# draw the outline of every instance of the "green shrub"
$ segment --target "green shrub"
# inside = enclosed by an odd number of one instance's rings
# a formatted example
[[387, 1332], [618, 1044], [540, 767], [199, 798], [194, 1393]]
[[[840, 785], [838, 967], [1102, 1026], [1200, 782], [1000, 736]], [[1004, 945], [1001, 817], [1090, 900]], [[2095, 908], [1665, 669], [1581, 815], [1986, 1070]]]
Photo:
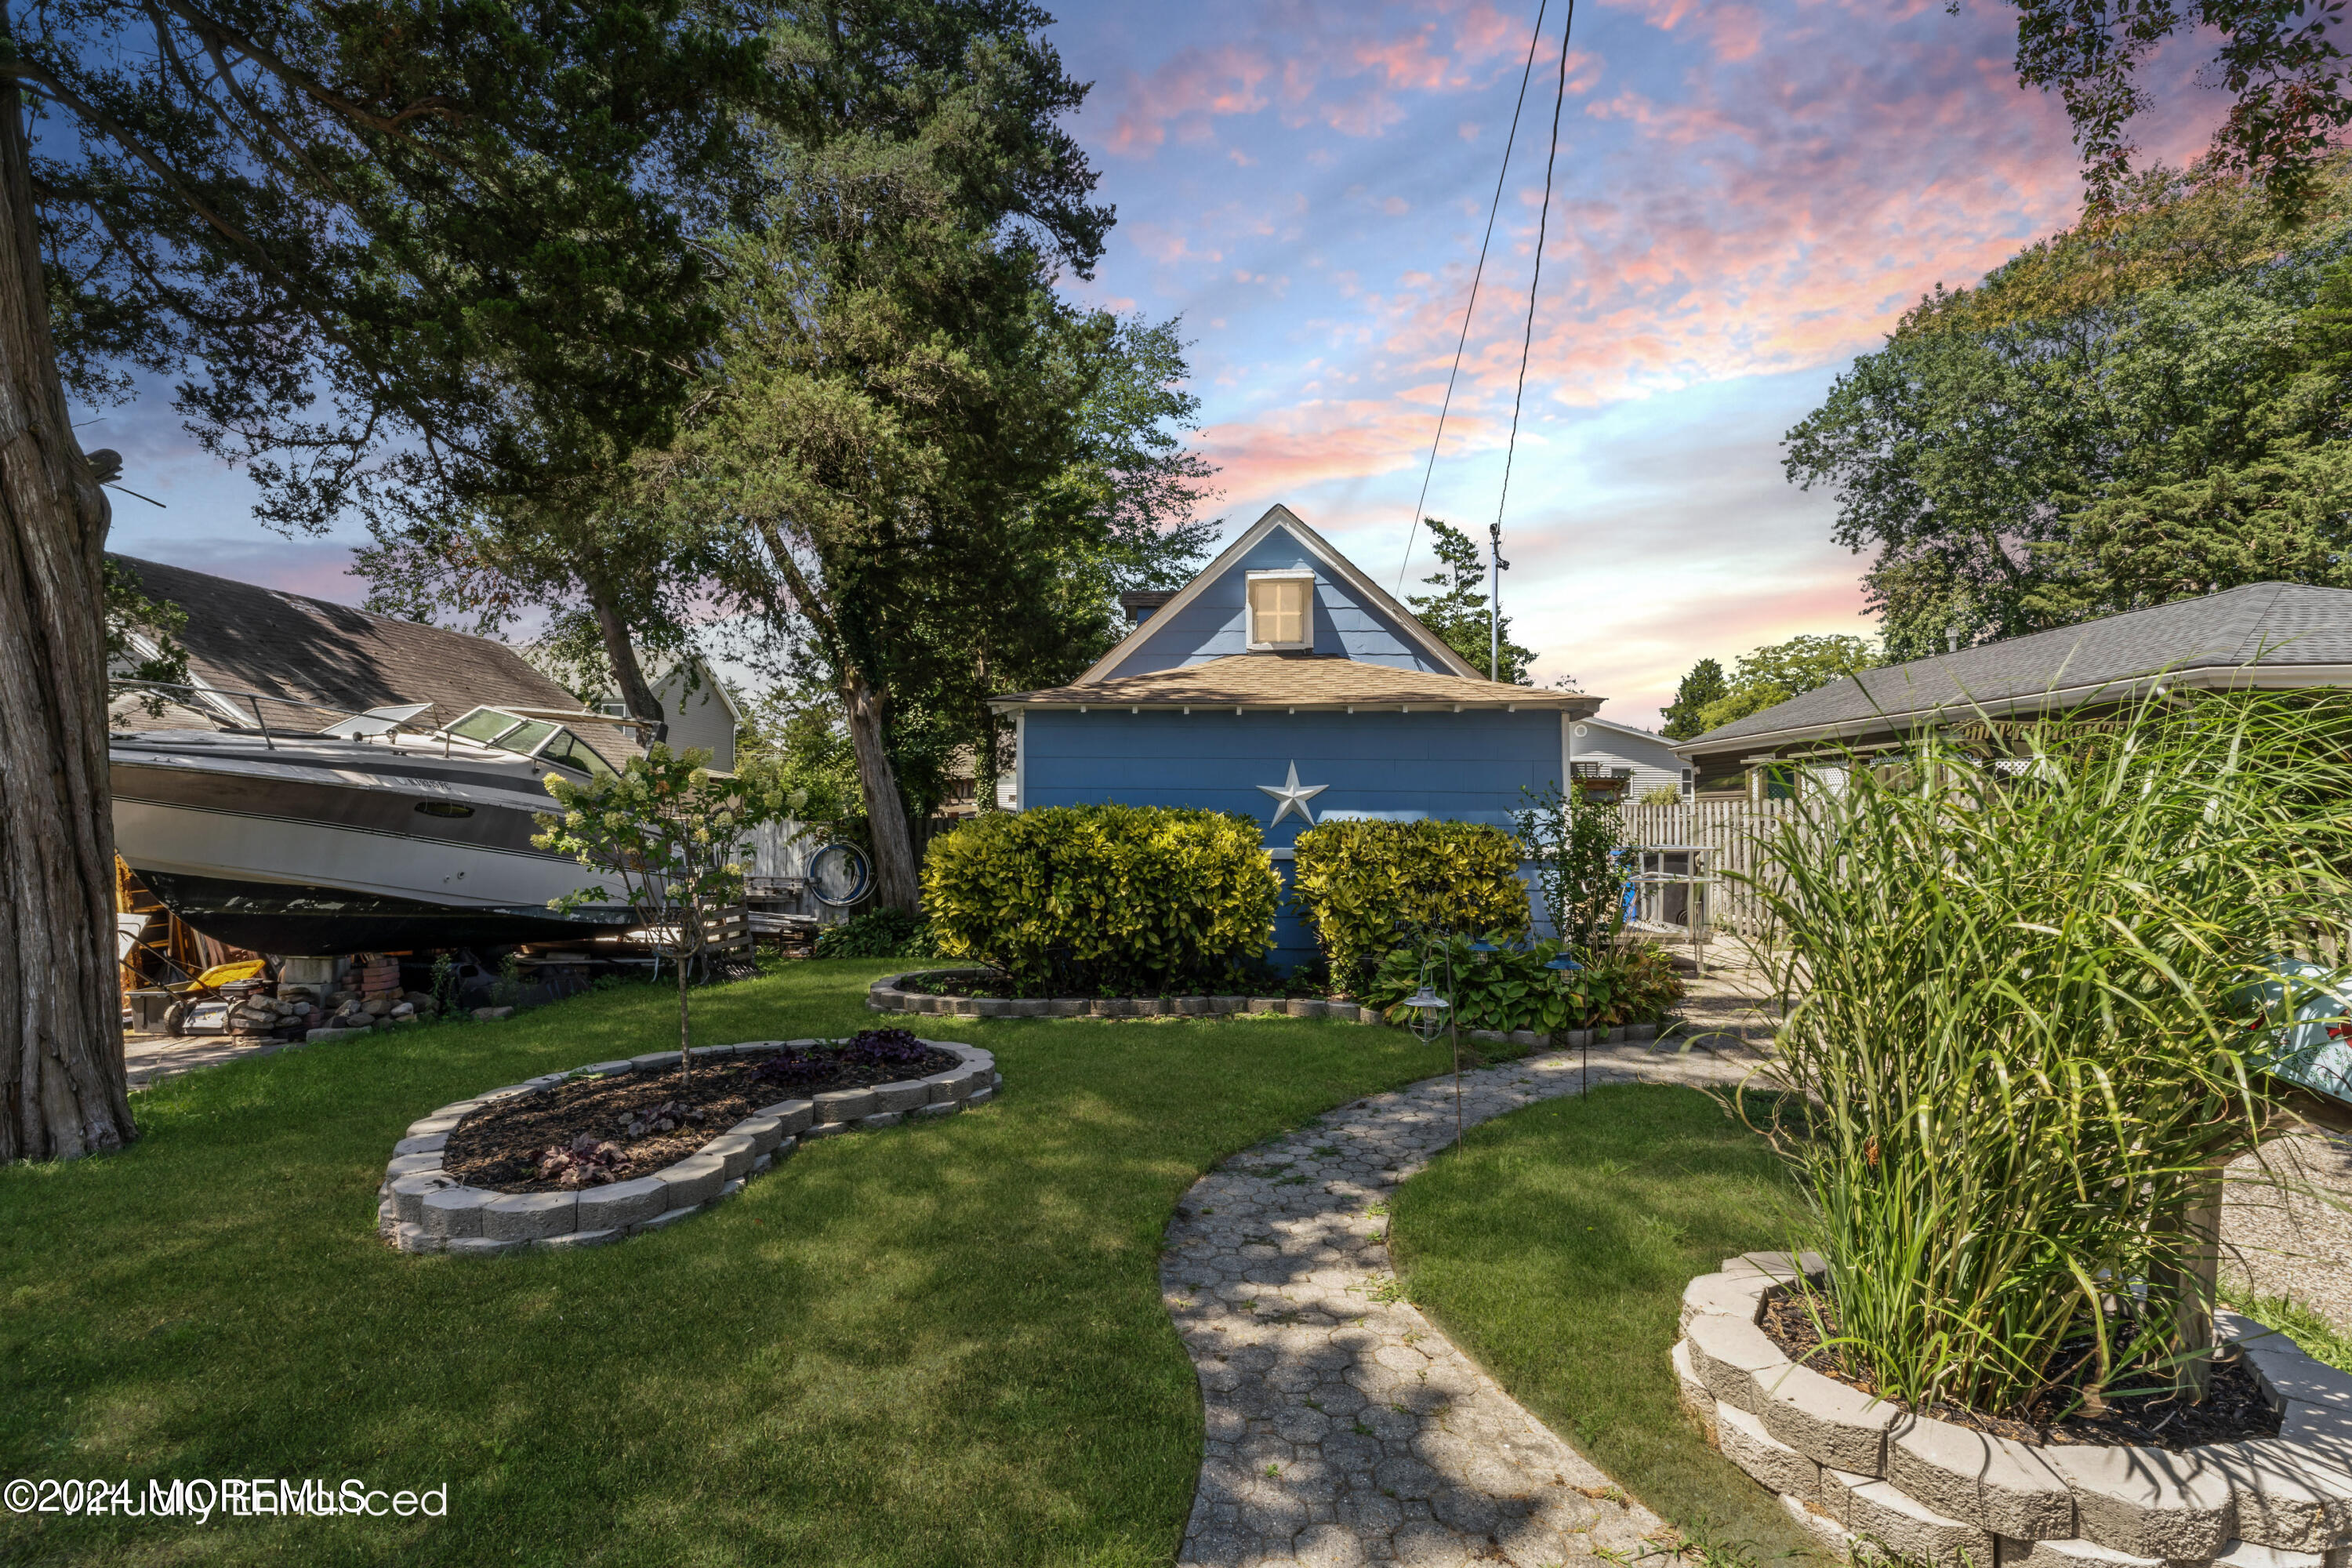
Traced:
[[2172, 706], [2161, 698], [2112, 721], [2050, 723], [2007, 734], [2005, 769], [1938, 741], [1849, 761], [1846, 789], [1805, 792], [1765, 841], [1766, 862], [1748, 882], [1778, 927], [1779, 944], [1757, 949], [1777, 991], [1796, 1000], [1777, 1037], [1780, 1077], [1824, 1110], [1809, 1135], [1780, 1140], [1809, 1188], [1829, 1273], [1840, 1356], [1865, 1370], [1886, 1396], [1914, 1404], [1943, 1398], [1991, 1413], [2064, 1412], [2083, 1387], [2117, 1392], [2195, 1379], [2211, 1343], [2203, 1328], [2223, 1166], [2253, 1147], [2273, 1111], [2243, 977], [2341, 918], [2347, 901], [2343, 703], [2210, 697]]
[[1253, 817], [1199, 810], [1102, 805], [984, 814], [930, 843], [924, 868], [925, 902], [942, 956], [984, 961], [1005, 973], [1017, 994], [1149, 994], [1218, 988], [1247, 973], [1270, 950], [1280, 884]]
[[814, 956], [827, 959], [930, 958], [940, 956], [930, 927], [919, 915], [894, 908], [875, 909], [823, 930], [814, 943]]
[[1515, 939], [1528, 929], [1528, 887], [1517, 874], [1522, 853], [1517, 839], [1498, 827], [1454, 821], [1350, 821], [1325, 823], [1300, 834], [1296, 842], [1294, 893], [1306, 918], [1316, 929], [1335, 990], [1352, 994], [1398, 940], [1398, 924], [1439, 931], [1499, 931]]
[[[1475, 953], [1466, 934], [1442, 939], [1427, 955], [1430, 984], [1448, 1002], [1459, 1027], [1510, 1031], [1603, 1028], [1663, 1020], [1685, 991], [1664, 952], [1649, 944], [1608, 948], [1576, 972], [1557, 972], [1545, 967], [1559, 950], [1558, 942], [1544, 938], [1519, 949], [1508, 945], [1507, 933], [1487, 934], [1499, 952]], [[1425, 955], [1417, 944], [1392, 951], [1366, 987], [1363, 999], [1393, 1023], [1409, 1023], [1412, 1015], [1401, 1005], [1420, 984]]]
[[1622, 928], [1626, 870], [1620, 863], [1624, 825], [1616, 802], [1576, 789], [1564, 796], [1555, 784], [1539, 792], [1523, 790], [1528, 805], [1513, 813], [1521, 850], [1532, 867], [1538, 898], [1554, 930], [1579, 956], [1602, 952]]

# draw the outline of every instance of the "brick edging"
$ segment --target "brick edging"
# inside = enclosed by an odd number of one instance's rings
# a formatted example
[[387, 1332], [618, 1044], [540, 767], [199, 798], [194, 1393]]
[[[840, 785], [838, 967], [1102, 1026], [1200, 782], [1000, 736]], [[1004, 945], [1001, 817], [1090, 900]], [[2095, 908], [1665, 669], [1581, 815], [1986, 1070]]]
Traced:
[[2290, 1341], [2234, 1313], [2217, 1314], [2218, 1342], [2246, 1358], [2283, 1420], [2280, 1436], [2169, 1451], [2148, 1447], [2080, 1445], [2036, 1447], [1903, 1411], [1792, 1362], [1759, 1325], [1766, 1300], [1801, 1269], [1820, 1279], [1820, 1258], [1751, 1252], [1690, 1283], [1682, 1297], [1682, 1332], [1670, 1353], [1685, 1407], [1720, 1452], [1780, 1496], [1788, 1511], [1839, 1553], [2026, 1568], [2345, 1568], [2352, 1560], [2352, 1376], [2318, 1362]]
[[[957, 1042], [924, 1040], [921, 1044], [956, 1055], [960, 1066], [923, 1078], [785, 1100], [762, 1109], [680, 1161], [630, 1181], [558, 1193], [510, 1194], [464, 1185], [441, 1173], [446, 1138], [469, 1112], [492, 1103], [540, 1093], [576, 1077], [612, 1077], [678, 1066], [679, 1051], [656, 1052], [536, 1078], [440, 1108], [412, 1125], [397, 1143], [380, 1190], [378, 1233], [402, 1252], [488, 1256], [523, 1248], [591, 1247], [673, 1224], [740, 1191], [745, 1181], [793, 1152], [801, 1142], [897, 1124], [910, 1116], [940, 1117], [989, 1102], [1003, 1082], [991, 1052]], [[697, 1061], [767, 1054], [824, 1043], [804, 1039], [695, 1047]]]
[[[1207, 1016], [1268, 1014], [1385, 1026], [1376, 1008], [1328, 998], [1203, 995], [1102, 998], [1012, 999], [904, 990], [899, 983], [911, 979], [957, 976], [985, 972], [966, 968], [906, 972], [884, 976], [869, 984], [868, 1005], [871, 1011], [982, 1018]], [[1540, 1031], [1465, 1030], [1464, 1037], [1485, 1043], [1507, 1043], [1526, 1047], [1551, 1046], [1571, 1047], [1653, 1040], [1661, 1026], [1647, 1023], [1604, 1029], [1559, 1031], [1557, 1036]]]

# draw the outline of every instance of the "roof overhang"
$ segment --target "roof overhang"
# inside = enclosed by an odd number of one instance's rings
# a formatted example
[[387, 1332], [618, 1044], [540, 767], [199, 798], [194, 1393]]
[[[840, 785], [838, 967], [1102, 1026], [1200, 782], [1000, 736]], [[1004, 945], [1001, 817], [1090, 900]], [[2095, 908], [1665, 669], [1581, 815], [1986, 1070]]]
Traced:
[[1058, 696], [1041, 699], [1029, 693], [990, 700], [989, 708], [1001, 714], [1044, 710], [1118, 712], [1286, 713], [1316, 712], [1377, 713], [1406, 712], [1522, 711], [1557, 713], [1581, 720], [1597, 710], [1603, 699], [1578, 694], [1556, 697], [1523, 690], [1524, 694], [1515, 699], [1456, 700], [1438, 698], [1405, 699], [1395, 701], [1376, 700], [1252, 700], [1223, 701], [1195, 698], [1184, 700], [1118, 697], [1115, 692], [1082, 700]]

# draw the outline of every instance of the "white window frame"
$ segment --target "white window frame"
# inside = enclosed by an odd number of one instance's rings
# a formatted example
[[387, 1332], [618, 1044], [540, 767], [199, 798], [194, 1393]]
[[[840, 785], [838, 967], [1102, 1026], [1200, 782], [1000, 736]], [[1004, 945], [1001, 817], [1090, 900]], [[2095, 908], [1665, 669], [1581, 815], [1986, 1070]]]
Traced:
[[[1244, 579], [1245, 645], [1248, 651], [1312, 651], [1316, 602], [1314, 587], [1316, 577], [1312, 569], [1295, 568], [1248, 572]], [[1248, 588], [1262, 581], [1297, 581], [1307, 584], [1306, 601], [1301, 615], [1302, 637], [1295, 641], [1274, 642], [1261, 639], [1257, 632], [1255, 608]]]

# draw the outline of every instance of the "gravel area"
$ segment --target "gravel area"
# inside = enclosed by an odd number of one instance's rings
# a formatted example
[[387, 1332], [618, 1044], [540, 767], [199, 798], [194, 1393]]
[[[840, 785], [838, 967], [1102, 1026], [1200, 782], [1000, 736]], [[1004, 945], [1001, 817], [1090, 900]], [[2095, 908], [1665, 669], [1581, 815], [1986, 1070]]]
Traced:
[[2352, 1138], [2336, 1133], [2284, 1139], [2265, 1148], [2263, 1157], [2272, 1173], [2284, 1180], [2287, 1191], [2268, 1185], [2254, 1155], [2235, 1162], [2224, 1205], [2222, 1227], [2225, 1272], [2263, 1294], [2290, 1296], [2329, 1320], [2340, 1331], [2352, 1334]]

